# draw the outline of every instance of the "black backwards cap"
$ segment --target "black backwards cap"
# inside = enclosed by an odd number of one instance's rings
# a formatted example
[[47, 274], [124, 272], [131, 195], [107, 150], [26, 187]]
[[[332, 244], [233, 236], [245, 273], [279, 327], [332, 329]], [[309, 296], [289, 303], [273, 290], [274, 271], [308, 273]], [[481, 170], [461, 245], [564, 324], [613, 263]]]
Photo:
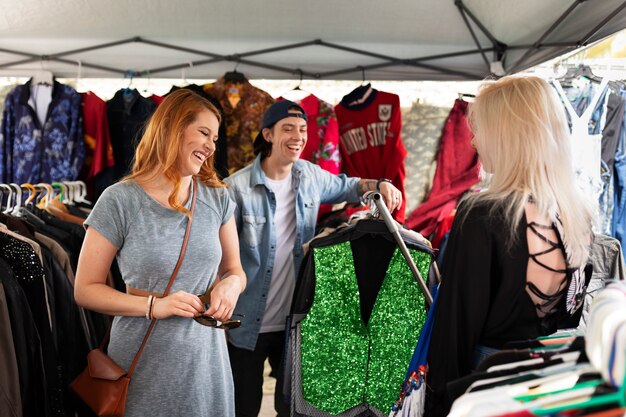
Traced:
[[[262, 132], [264, 128], [269, 128], [279, 121], [289, 117], [297, 117], [308, 121], [306, 113], [300, 105], [292, 101], [286, 100], [280, 100], [282, 101], [277, 101], [270, 106], [264, 114], [261, 127], [255, 139], [255, 143], [260, 140], [264, 140]], [[291, 113], [290, 110], [299, 110], [302, 114]]]

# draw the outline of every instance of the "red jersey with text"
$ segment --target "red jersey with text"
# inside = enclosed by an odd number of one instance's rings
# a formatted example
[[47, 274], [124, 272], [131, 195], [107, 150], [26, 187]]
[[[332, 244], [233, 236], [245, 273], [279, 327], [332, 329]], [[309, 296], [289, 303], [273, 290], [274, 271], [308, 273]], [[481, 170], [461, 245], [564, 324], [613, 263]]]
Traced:
[[404, 181], [406, 176], [404, 162], [406, 151], [401, 139], [401, 117], [399, 97], [394, 94], [375, 90], [366, 85], [367, 88], [361, 87], [345, 97], [335, 108], [337, 118], [339, 122], [340, 148], [343, 170], [350, 176], [372, 179], [387, 178], [402, 192], [403, 198], [402, 206], [392, 216], [399, 222], [404, 223], [406, 202], [404, 187]]

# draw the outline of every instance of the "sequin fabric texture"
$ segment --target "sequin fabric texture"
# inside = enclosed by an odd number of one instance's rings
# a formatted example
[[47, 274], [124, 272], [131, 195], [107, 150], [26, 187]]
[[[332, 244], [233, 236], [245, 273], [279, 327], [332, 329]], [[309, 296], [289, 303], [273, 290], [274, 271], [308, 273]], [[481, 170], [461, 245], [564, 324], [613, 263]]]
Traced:
[[[316, 278], [313, 304], [307, 316], [301, 323], [302, 390], [305, 400], [318, 409], [333, 414], [338, 414], [360, 404], [367, 403], [384, 412], [389, 411], [398, 395], [422, 326], [425, 320], [424, 298], [402, 254], [396, 248], [372, 311], [368, 326], [364, 324], [360, 314], [359, 294], [350, 244], [350, 242], [314, 249]], [[423, 277], [427, 276], [431, 258], [429, 254], [414, 250], [409, 251]]]

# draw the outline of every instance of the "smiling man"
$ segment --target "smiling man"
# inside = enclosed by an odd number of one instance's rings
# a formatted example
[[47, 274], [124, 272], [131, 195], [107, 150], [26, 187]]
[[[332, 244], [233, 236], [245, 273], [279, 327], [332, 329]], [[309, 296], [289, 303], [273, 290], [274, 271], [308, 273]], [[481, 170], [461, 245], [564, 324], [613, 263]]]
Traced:
[[356, 202], [367, 191], [379, 190], [389, 210], [393, 211], [401, 205], [401, 192], [385, 179], [378, 180], [351, 178], [344, 175], [334, 175], [307, 161], [299, 159], [307, 140], [307, 115], [298, 104], [287, 100], [274, 103], [265, 113], [260, 131], [254, 142], [255, 162], [224, 180], [230, 185], [229, 192], [237, 205], [235, 216], [239, 236], [241, 261], [248, 279], [246, 290], [241, 295], [234, 311], [245, 316], [241, 328], [228, 333], [228, 345], [235, 386], [236, 415], [240, 417], [257, 416], [261, 407], [264, 363], [267, 358], [277, 379], [275, 398], [275, 409], [280, 417], [289, 416], [289, 407], [282, 398], [282, 372], [280, 368], [283, 354], [286, 318], [289, 313], [298, 270], [304, 255], [302, 245], [313, 237], [320, 203]]

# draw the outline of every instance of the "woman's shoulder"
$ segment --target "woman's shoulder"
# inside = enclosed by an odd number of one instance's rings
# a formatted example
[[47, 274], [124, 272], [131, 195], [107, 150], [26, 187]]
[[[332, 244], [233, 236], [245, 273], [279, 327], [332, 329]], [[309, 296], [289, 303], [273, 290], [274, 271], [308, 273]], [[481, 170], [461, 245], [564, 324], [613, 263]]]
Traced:
[[98, 200], [102, 199], [123, 202], [130, 202], [136, 200], [139, 196], [138, 189], [137, 191], [138, 185], [134, 181], [130, 180], [124, 180], [107, 187], [104, 191]]
[[498, 200], [484, 199], [475, 197], [463, 200], [459, 203], [455, 217], [458, 227], [467, 230], [481, 230], [490, 234], [494, 234], [498, 235], [503, 234], [508, 230], [505, 213], [504, 202]]
[[220, 186], [216, 187], [207, 185], [201, 181], [198, 181], [198, 200], [203, 202], [208, 205], [213, 205], [217, 203], [222, 204], [224, 199], [228, 198], [228, 191], [226, 186]]
[[481, 198], [477, 195], [475, 196], [471, 196], [462, 200], [457, 207], [457, 216], [462, 215], [469, 218], [476, 219], [486, 219], [494, 216], [498, 216], [502, 214], [502, 202], [488, 199]]

